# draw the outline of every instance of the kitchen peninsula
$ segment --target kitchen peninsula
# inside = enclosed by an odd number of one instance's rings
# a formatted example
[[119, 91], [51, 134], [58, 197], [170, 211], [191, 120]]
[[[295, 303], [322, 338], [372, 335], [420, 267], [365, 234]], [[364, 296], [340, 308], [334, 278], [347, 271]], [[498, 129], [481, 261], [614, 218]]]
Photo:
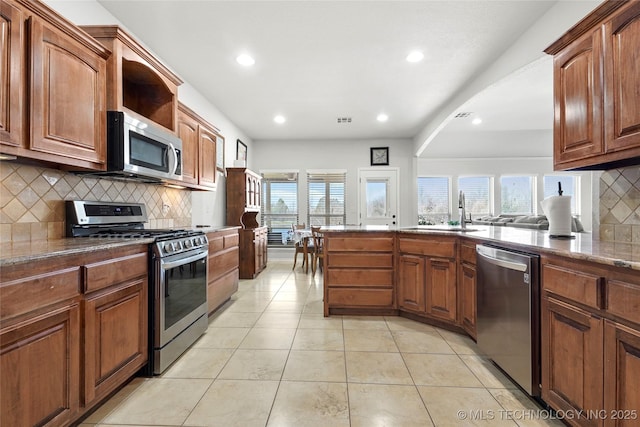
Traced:
[[[634, 410], [640, 405], [637, 373], [640, 365], [640, 245], [598, 241], [589, 234], [576, 234], [573, 239], [550, 239], [548, 232], [500, 227], [474, 227], [474, 231], [450, 231], [430, 226], [405, 228], [336, 226], [322, 228], [325, 237], [324, 316], [335, 314], [399, 315], [476, 337], [476, 265], [475, 246], [480, 243], [540, 255], [540, 333], [541, 381], [542, 399], [555, 409], [565, 411]], [[591, 425], [589, 420], [580, 418], [573, 425]]]

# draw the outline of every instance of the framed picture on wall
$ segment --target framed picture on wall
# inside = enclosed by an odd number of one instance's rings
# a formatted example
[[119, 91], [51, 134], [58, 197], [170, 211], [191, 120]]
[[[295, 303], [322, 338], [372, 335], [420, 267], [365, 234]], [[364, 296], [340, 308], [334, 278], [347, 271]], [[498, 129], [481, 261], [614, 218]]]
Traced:
[[225, 168], [224, 161], [225, 157], [224, 153], [225, 147], [225, 141], [221, 136], [217, 136], [216, 143], [216, 169], [224, 173]]
[[237, 139], [237, 151], [236, 160], [240, 161], [244, 161], [246, 167], [247, 161], [247, 146], [239, 139]]

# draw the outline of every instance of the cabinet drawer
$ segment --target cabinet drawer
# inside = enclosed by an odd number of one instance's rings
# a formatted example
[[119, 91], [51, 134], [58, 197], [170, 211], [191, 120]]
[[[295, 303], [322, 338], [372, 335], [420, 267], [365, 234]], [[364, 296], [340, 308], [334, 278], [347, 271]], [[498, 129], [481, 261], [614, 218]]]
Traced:
[[80, 266], [75, 266], [69, 268], [3, 283], [0, 287], [0, 318], [4, 319], [32, 311], [50, 304], [74, 298], [80, 294], [81, 281]]
[[231, 235], [225, 235], [224, 238], [224, 243], [223, 247], [226, 249], [234, 246], [238, 246], [239, 244], [239, 234], [235, 233]]
[[333, 288], [328, 290], [328, 303], [329, 307], [392, 307], [393, 303], [393, 291], [390, 289], [337, 289]]
[[595, 308], [601, 308], [601, 300], [603, 278], [595, 275], [551, 265], [544, 265], [542, 273], [543, 285], [543, 290], [559, 295]]
[[210, 254], [220, 251], [224, 249], [224, 236], [218, 235], [214, 235], [216, 236], [208, 236], [209, 246], [208, 244], [208, 249]]
[[85, 292], [89, 292], [104, 288], [118, 283], [122, 283], [132, 279], [148, 275], [147, 254], [146, 252], [119, 258], [107, 260], [85, 266]]
[[364, 254], [350, 253], [334, 253], [336, 252], [327, 254], [327, 265], [334, 267], [367, 267], [392, 268], [393, 264], [393, 254], [377, 253], [368, 253]]
[[365, 237], [361, 238], [347, 237], [336, 237], [332, 236], [326, 240], [326, 248], [328, 252], [337, 251], [347, 251], [370, 252], [393, 252], [393, 237]]
[[210, 282], [225, 274], [233, 269], [237, 269], [239, 265], [239, 252], [238, 248], [233, 248], [209, 257], [209, 277], [208, 282]]
[[640, 285], [634, 285], [620, 281], [610, 280], [606, 286], [606, 310], [610, 313], [632, 322], [640, 324]]
[[389, 270], [365, 269], [367, 270], [357, 269], [338, 269], [330, 268], [326, 270], [327, 278], [327, 282], [330, 287], [356, 286], [359, 287], [391, 287], [393, 284], [393, 271]]
[[411, 239], [401, 238], [399, 241], [399, 248], [400, 252], [433, 256], [451, 258], [456, 258], [456, 241], [447, 241], [419, 239]]
[[467, 243], [462, 243], [460, 249], [460, 255], [461, 261], [476, 265], [476, 253], [475, 244]]

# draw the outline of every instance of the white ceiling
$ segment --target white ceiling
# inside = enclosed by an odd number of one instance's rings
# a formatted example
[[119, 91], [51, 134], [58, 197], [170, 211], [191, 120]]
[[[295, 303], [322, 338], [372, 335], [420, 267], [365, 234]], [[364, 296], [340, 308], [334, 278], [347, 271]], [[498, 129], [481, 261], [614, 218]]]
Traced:
[[[252, 139], [257, 140], [345, 139], [358, 138], [409, 138], [415, 136], [435, 113], [468, 82], [489, 65], [524, 31], [556, 2], [543, 0], [403, 1], [267, 1], [209, 1], [97, 0], [111, 13]], [[550, 75], [532, 69], [480, 95], [464, 108], [482, 115], [485, 129], [516, 128], [523, 126], [550, 127], [548, 98], [551, 87]], [[243, 68], [235, 62], [236, 55], [247, 52], [253, 56], [257, 62], [252, 68]], [[408, 63], [404, 58], [413, 49], [424, 51], [425, 59], [417, 64]], [[272, 121], [276, 113], [286, 116], [287, 122], [281, 126]], [[390, 117], [386, 123], [378, 123], [375, 118], [382, 111]], [[449, 123], [450, 131], [463, 130], [464, 122]], [[351, 124], [337, 124], [337, 117], [352, 117]]]

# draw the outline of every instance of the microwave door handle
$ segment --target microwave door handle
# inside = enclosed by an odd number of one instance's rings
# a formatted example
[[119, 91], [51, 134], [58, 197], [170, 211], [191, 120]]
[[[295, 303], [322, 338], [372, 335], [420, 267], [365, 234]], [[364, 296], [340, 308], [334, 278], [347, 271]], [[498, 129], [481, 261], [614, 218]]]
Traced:
[[169, 143], [169, 147], [173, 155], [172, 158], [172, 166], [170, 166], [171, 171], [171, 175], [175, 175], [178, 165], [178, 156], [175, 148], [173, 144]]

